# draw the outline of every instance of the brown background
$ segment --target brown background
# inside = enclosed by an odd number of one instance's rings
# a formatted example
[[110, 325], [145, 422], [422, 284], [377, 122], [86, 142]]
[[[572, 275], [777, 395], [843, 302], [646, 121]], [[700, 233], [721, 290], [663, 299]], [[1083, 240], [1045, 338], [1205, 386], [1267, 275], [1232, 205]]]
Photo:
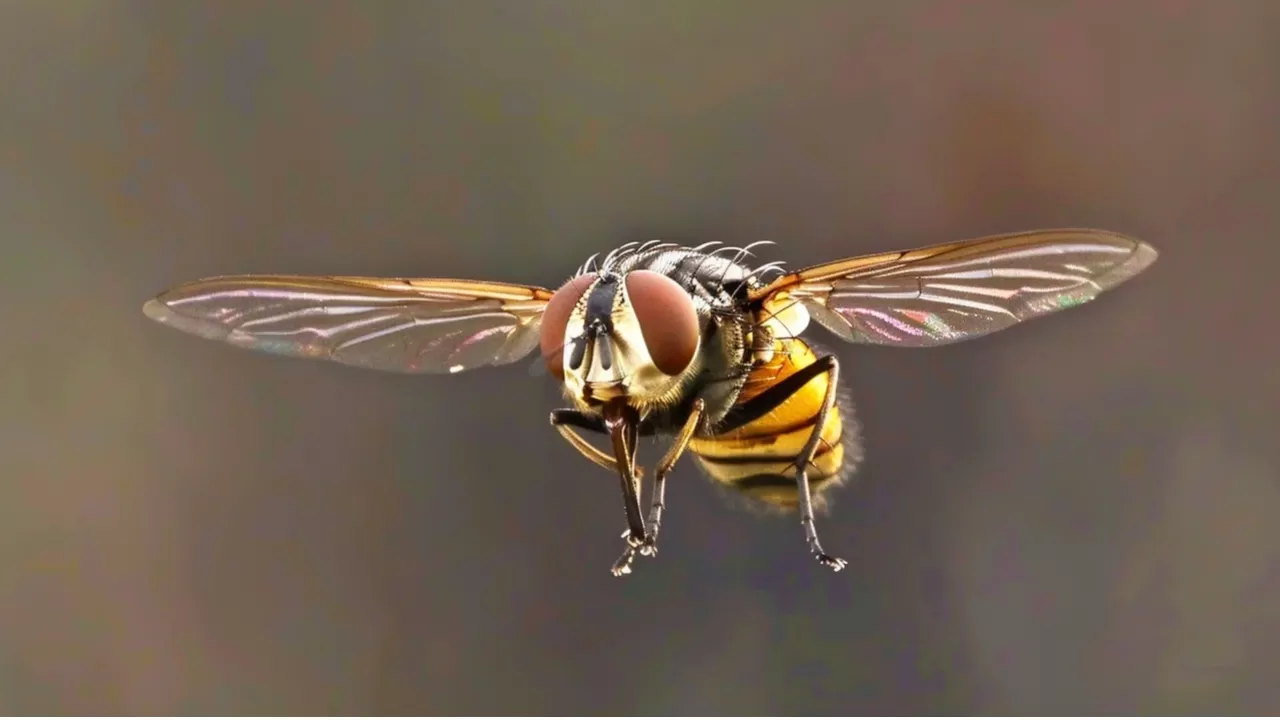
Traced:
[[[0, 2], [0, 235], [3, 239], [3, 407], [0, 420], [0, 712], [722, 714], [1280, 712], [1280, 442], [1276, 263], [1280, 256], [1280, 2], [568, 2]], [[1149, 238], [1163, 254], [1147, 275], [1086, 307], [979, 341], [930, 351], [840, 348], [865, 429], [869, 461], [820, 528], [851, 568], [833, 577], [805, 557], [798, 527], [733, 511], [686, 461], [672, 485], [661, 556], [623, 582], [608, 576], [623, 525], [614, 479], [577, 457], [545, 424], [557, 392], [521, 365], [449, 378], [394, 376], [241, 352], [156, 327], [138, 312], [146, 297], [177, 281], [226, 272], [445, 275], [557, 284], [590, 253], [636, 238], [779, 242], [765, 257], [798, 263], [1057, 224], [1103, 226]]]

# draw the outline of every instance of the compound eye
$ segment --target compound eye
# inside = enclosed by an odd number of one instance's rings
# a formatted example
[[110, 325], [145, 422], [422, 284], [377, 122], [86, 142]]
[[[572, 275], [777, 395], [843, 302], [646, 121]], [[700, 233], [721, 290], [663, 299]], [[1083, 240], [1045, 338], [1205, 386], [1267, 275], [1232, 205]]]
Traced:
[[700, 333], [699, 321], [690, 295], [677, 283], [663, 274], [649, 270], [636, 270], [627, 274], [625, 279], [627, 292], [634, 313], [639, 323], [645, 344], [656, 367], [666, 375], [673, 376], [680, 374], [689, 366], [698, 348]]
[[583, 295], [597, 279], [593, 272], [571, 279], [555, 292], [544, 310], [540, 331], [540, 349], [548, 370], [554, 376], [560, 380], [564, 380], [563, 355], [563, 347], [567, 339], [566, 334], [568, 323], [574, 309]]

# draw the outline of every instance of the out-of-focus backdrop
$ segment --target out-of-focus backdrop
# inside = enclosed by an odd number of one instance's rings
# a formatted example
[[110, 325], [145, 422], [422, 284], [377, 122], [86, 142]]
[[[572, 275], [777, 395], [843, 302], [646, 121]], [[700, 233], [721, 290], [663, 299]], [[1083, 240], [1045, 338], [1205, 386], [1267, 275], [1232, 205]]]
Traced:
[[[1280, 4], [1272, 2], [652, 2], [13, 2], [0, 4], [0, 224], [4, 338], [0, 449], [0, 705], [2, 713], [406, 713], [447, 714], [1272, 713], [1280, 711], [1280, 359], [1276, 328], [1280, 251]], [[1147, 273], [1091, 305], [973, 342], [927, 351], [839, 348], [867, 440], [867, 464], [820, 525], [826, 544], [851, 562], [834, 576], [806, 556], [798, 526], [736, 511], [685, 461], [671, 484], [661, 555], [623, 581], [609, 576], [624, 524], [614, 478], [579, 458], [546, 424], [557, 390], [522, 364], [452, 377], [397, 376], [247, 353], [168, 330], [144, 319], [141, 302], [175, 282], [233, 272], [458, 276], [557, 285], [589, 254], [634, 239], [777, 241], [762, 257], [804, 263], [1000, 232], [1060, 225], [1109, 227], [1150, 240], [1162, 257]]]

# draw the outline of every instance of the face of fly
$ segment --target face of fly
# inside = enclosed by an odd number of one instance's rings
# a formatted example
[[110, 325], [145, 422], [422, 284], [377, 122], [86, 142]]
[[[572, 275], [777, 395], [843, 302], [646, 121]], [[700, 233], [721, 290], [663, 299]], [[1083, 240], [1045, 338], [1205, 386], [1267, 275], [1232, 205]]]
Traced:
[[680, 285], [663, 274], [649, 270], [634, 270], [624, 274], [610, 271], [587, 273], [573, 278], [554, 294], [543, 317], [541, 344], [550, 371], [562, 381], [567, 396], [584, 409], [598, 408], [607, 401], [622, 398], [637, 410], [663, 406], [678, 399], [681, 387], [698, 369], [701, 323], [689, 294]]

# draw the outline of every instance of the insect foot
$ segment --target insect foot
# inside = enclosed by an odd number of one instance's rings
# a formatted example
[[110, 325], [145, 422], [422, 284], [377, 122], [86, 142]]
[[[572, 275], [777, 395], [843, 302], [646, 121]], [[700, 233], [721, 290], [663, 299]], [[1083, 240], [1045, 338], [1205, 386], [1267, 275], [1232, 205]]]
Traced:
[[611, 570], [612, 574], [617, 577], [630, 574], [632, 570], [631, 566], [638, 552], [644, 555], [646, 546], [652, 546], [652, 538], [636, 535], [629, 530], [623, 532], [622, 537], [626, 539], [627, 546], [623, 553], [614, 564]]
[[632, 574], [632, 566], [636, 553], [635, 549], [628, 547], [618, 559], [611, 568], [611, 573], [616, 577]]
[[838, 572], [846, 567], [847, 563], [844, 559], [835, 557], [827, 554], [819, 547], [810, 547], [815, 558], [824, 565], [830, 568], [835, 572]]
[[650, 537], [645, 540], [639, 548], [639, 554], [645, 557], [654, 558], [657, 556], [656, 538]]

